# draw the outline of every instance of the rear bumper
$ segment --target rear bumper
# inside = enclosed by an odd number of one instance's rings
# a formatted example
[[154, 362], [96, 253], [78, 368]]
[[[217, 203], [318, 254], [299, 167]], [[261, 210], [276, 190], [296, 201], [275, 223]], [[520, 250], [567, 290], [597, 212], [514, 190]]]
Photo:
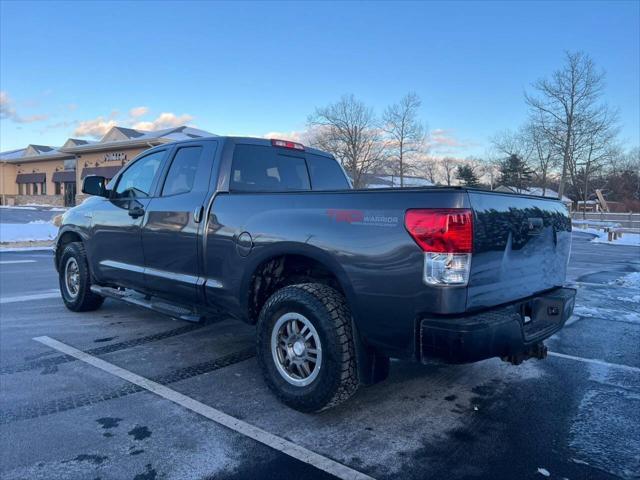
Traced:
[[419, 327], [419, 339], [420, 357], [423, 361], [429, 358], [438, 358], [451, 363], [469, 363], [493, 357], [506, 357], [520, 354], [532, 346], [551, 336], [561, 328], [573, 312], [576, 290], [568, 288], [559, 288], [552, 291], [508, 305], [462, 317], [444, 318], [422, 318]]

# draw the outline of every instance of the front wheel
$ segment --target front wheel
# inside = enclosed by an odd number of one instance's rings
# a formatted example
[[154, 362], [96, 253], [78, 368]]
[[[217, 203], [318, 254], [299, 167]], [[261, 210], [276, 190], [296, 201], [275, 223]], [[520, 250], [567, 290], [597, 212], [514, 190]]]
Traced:
[[285, 287], [273, 294], [266, 302], [260, 313], [257, 330], [257, 346], [258, 360], [268, 386], [282, 402], [295, 409], [305, 412], [317, 412], [334, 406], [346, 400], [355, 393], [359, 384], [357, 373], [355, 350], [351, 325], [351, 315], [344, 296], [331, 287], [320, 284], [300, 284]]
[[61, 256], [58, 268], [60, 289], [65, 306], [70, 310], [78, 312], [95, 310], [101, 306], [104, 301], [104, 297], [99, 296], [91, 291], [91, 281], [86, 254], [82, 243], [78, 242], [72, 242], [65, 247]]

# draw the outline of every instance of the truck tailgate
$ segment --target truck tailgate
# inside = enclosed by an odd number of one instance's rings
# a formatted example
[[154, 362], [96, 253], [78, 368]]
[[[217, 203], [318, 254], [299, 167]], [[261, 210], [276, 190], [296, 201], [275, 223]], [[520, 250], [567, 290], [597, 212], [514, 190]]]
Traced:
[[559, 201], [537, 197], [512, 195], [490, 192], [468, 191], [470, 203], [474, 211], [474, 231], [473, 254], [467, 294], [467, 310], [473, 310], [497, 305], [524, 298], [562, 285], [564, 281], [571, 247], [571, 222], [567, 208]]

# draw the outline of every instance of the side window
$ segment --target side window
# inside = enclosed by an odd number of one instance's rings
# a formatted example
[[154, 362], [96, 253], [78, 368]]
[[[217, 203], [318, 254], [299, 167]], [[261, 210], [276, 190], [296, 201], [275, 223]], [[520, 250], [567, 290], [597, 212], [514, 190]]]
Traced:
[[193, 187], [197, 171], [203, 150], [201, 146], [195, 146], [191, 147], [180, 147], [175, 155], [167, 175], [162, 191], [162, 196], [167, 196], [190, 192]]
[[268, 146], [248, 145], [238, 145], [235, 149], [232, 165], [230, 191], [252, 191], [273, 192], [310, 190], [309, 176], [304, 158], [280, 153], [277, 149]]
[[125, 197], [129, 196], [138, 197], [144, 197], [149, 195], [155, 177], [165, 155], [165, 151], [158, 151], [141, 158], [137, 160], [123, 172], [119, 179], [115, 192], [117, 197]]
[[350, 189], [349, 184], [342, 169], [340, 167], [337, 161], [331, 158], [318, 155], [308, 154], [307, 161], [313, 190], [335, 190]]

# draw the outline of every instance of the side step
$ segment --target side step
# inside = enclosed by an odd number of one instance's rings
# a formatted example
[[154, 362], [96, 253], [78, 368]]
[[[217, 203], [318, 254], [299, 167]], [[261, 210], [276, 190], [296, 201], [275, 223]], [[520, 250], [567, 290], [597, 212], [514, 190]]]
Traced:
[[102, 296], [117, 299], [133, 305], [145, 308], [175, 318], [191, 322], [199, 322], [203, 319], [203, 315], [192, 309], [153, 297], [149, 297], [131, 290], [122, 290], [115, 288], [92, 285], [91, 288], [92, 292]]

